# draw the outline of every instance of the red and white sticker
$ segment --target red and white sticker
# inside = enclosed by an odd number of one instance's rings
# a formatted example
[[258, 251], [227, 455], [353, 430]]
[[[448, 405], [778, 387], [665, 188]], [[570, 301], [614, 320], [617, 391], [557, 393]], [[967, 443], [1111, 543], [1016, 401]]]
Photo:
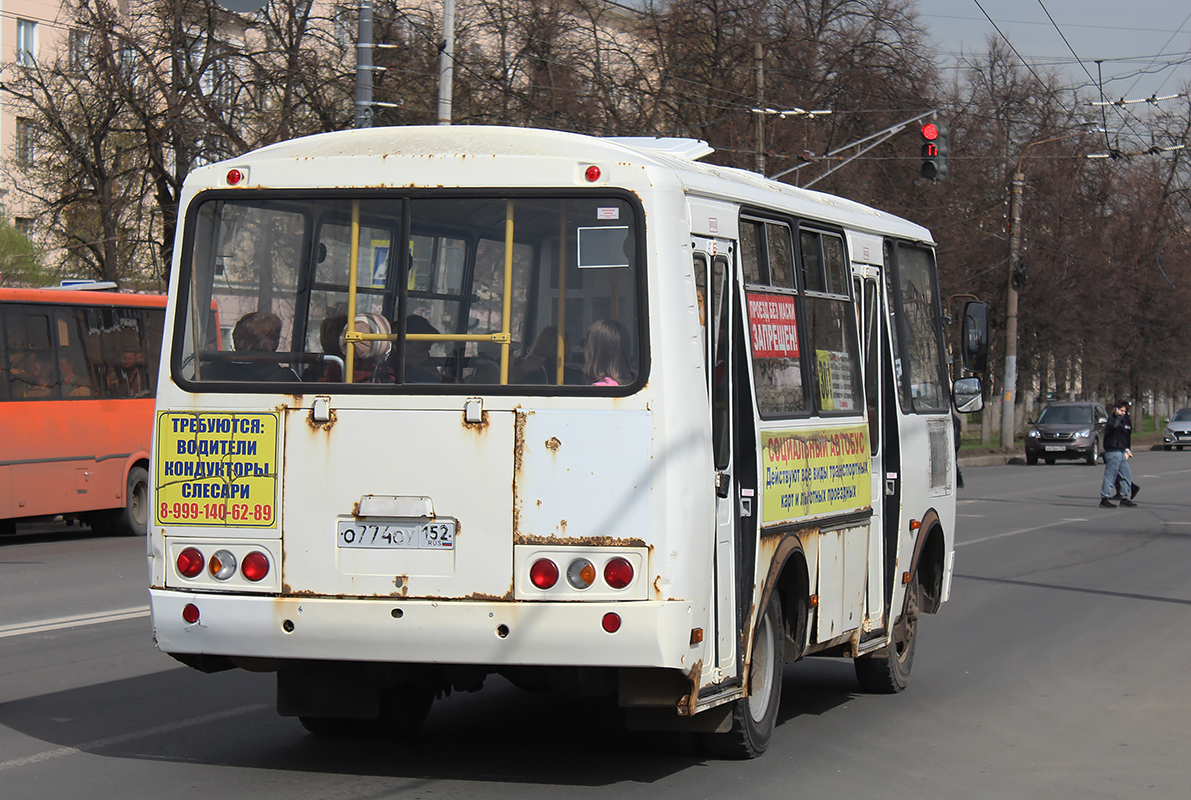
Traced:
[[754, 358], [799, 358], [799, 347], [796, 319], [796, 300], [793, 296], [749, 293], [747, 299], [751, 336]]

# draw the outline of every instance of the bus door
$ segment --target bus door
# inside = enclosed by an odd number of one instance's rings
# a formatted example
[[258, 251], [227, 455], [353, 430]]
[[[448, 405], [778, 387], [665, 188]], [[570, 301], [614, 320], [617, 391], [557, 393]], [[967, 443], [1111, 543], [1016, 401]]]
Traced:
[[[854, 290], [864, 370], [866, 409], [870, 443], [870, 480], [873, 511], [868, 557], [869, 566], [865, 600], [867, 621], [866, 634], [879, 635], [885, 628], [887, 569], [885, 555], [887, 551], [886, 538], [890, 533], [897, 535], [897, 510], [887, 508], [893, 498], [886, 493], [887, 487], [897, 485], [887, 483], [886, 467], [889, 450], [896, 451], [896, 442], [890, 447], [887, 437], [896, 435], [896, 425], [887, 425], [883, 415], [885, 389], [882, 374], [888, 360], [888, 341], [885, 332], [879, 268], [870, 265], [853, 264]], [[892, 529], [887, 528], [885, 523], [892, 520]], [[894, 461], [888, 464], [897, 473]]]
[[732, 422], [737, 401], [732, 390], [736, 359], [732, 351], [733, 318], [736, 314], [731, 263], [734, 245], [729, 241], [696, 237], [695, 264], [702, 308], [713, 443], [713, 463], [715, 492], [715, 578], [714, 603], [716, 668], [720, 682], [729, 681], [737, 677], [740, 642], [736, 600], [738, 576], [737, 522], [741, 501], [753, 499], [740, 496], [742, 491], [734, 479], [733, 443], [736, 435]]
[[[890, 342], [883, 350], [891, 360], [884, 370], [884, 437], [886, 485], [886, 578], [891, 582], [896, 570], [912, 570], [917, 538], [898, 534], [909, 530], [910, 520], [922, 521], [927, 513], [946, 507], [939, 500], [953, 492], [953, 459], [949, 389], [942, 357], [941, 312], [935, 274], [934, 256], [930, 248], [916, 244], [885, 241], [882, 273], [883, 295]], [[895, 605], [890, 623], [895, 623], [902, 607]], [[886, 587], [887, 598], [897, 593], [891, 584]], [[943, 519], [945, 531], [952, 519]]]

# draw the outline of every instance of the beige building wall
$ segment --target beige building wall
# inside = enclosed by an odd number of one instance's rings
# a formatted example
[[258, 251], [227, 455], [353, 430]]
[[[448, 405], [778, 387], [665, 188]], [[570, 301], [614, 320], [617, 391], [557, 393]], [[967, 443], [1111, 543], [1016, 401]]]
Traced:
[[[62, 3], [54, 0], [0, 0], [0, 81], [7, 81], [31, 59], [53, 58], [58, 49], [68, 40], [68, 26], [61, 21], [65, 19]], [[32, 239], [37, 239], [35, 220], [20, 191], [20, 171], [15, 167], [21, 157], [36, 159], [37, 151], [35, 136], [26, 123], [17, 115], [7, 94], [0, 90], [0, 206], [5, 217]]]

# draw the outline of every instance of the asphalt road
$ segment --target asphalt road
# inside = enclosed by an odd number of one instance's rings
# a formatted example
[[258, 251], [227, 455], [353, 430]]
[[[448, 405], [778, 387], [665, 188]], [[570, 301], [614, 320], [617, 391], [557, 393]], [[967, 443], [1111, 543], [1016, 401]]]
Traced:
[[1134, 460], [1139, 508], [1106, 510], [1097, 507], [1101, 468], [1078, 465], [967, 467], [961, 498], [956, 571], [951, 600], [937, 616], [924, 618], [910, 687], [898, 696], [859, 694], [849, 661], [810, 660], [787, 667], [780, 720], [770, 752], [755, 762], [708, 761], [681, 741], [658, 742], [623, 732], [600, 704], [523, 693], [495, 679], [479, 694], [455, 695], [435, 705], [418, 742], [321, 741], [273, 712], [273, 677], [236, 671], [207, 676], [183, 668], [153, 649], [146, 615], [144, 541], [90, 536], [85, 530], [42, 528], [0, 540], [0, 798], [34, 798], [429, 798], [692, 797], [1136, 798], [1187, 798], [1188, 721], [1191, 717], [1191, 580], [1191, 453], [1146, 452]]

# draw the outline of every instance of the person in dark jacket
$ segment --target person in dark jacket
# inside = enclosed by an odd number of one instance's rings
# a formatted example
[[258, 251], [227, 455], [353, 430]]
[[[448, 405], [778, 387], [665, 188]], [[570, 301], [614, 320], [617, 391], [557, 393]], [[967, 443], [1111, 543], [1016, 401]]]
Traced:
[[1107, 508], [1115, 508], [1110, 498], [1116, 486], [1121, 497], [1120, 504], [1126, 507], [1136, 506], [1132, 498], [1136, 496], [1138, 489], [1133, 484], [1128, 460], [1132, 457], [1131, 446], [1132, 424], [1128, 414], [1128, 401], [1118, 400], [1114, 405], [1113, 410], [1107, 422], [1104, 440], [1105, 454], [1105, 470], [1102, 485], [1100, 507]]

